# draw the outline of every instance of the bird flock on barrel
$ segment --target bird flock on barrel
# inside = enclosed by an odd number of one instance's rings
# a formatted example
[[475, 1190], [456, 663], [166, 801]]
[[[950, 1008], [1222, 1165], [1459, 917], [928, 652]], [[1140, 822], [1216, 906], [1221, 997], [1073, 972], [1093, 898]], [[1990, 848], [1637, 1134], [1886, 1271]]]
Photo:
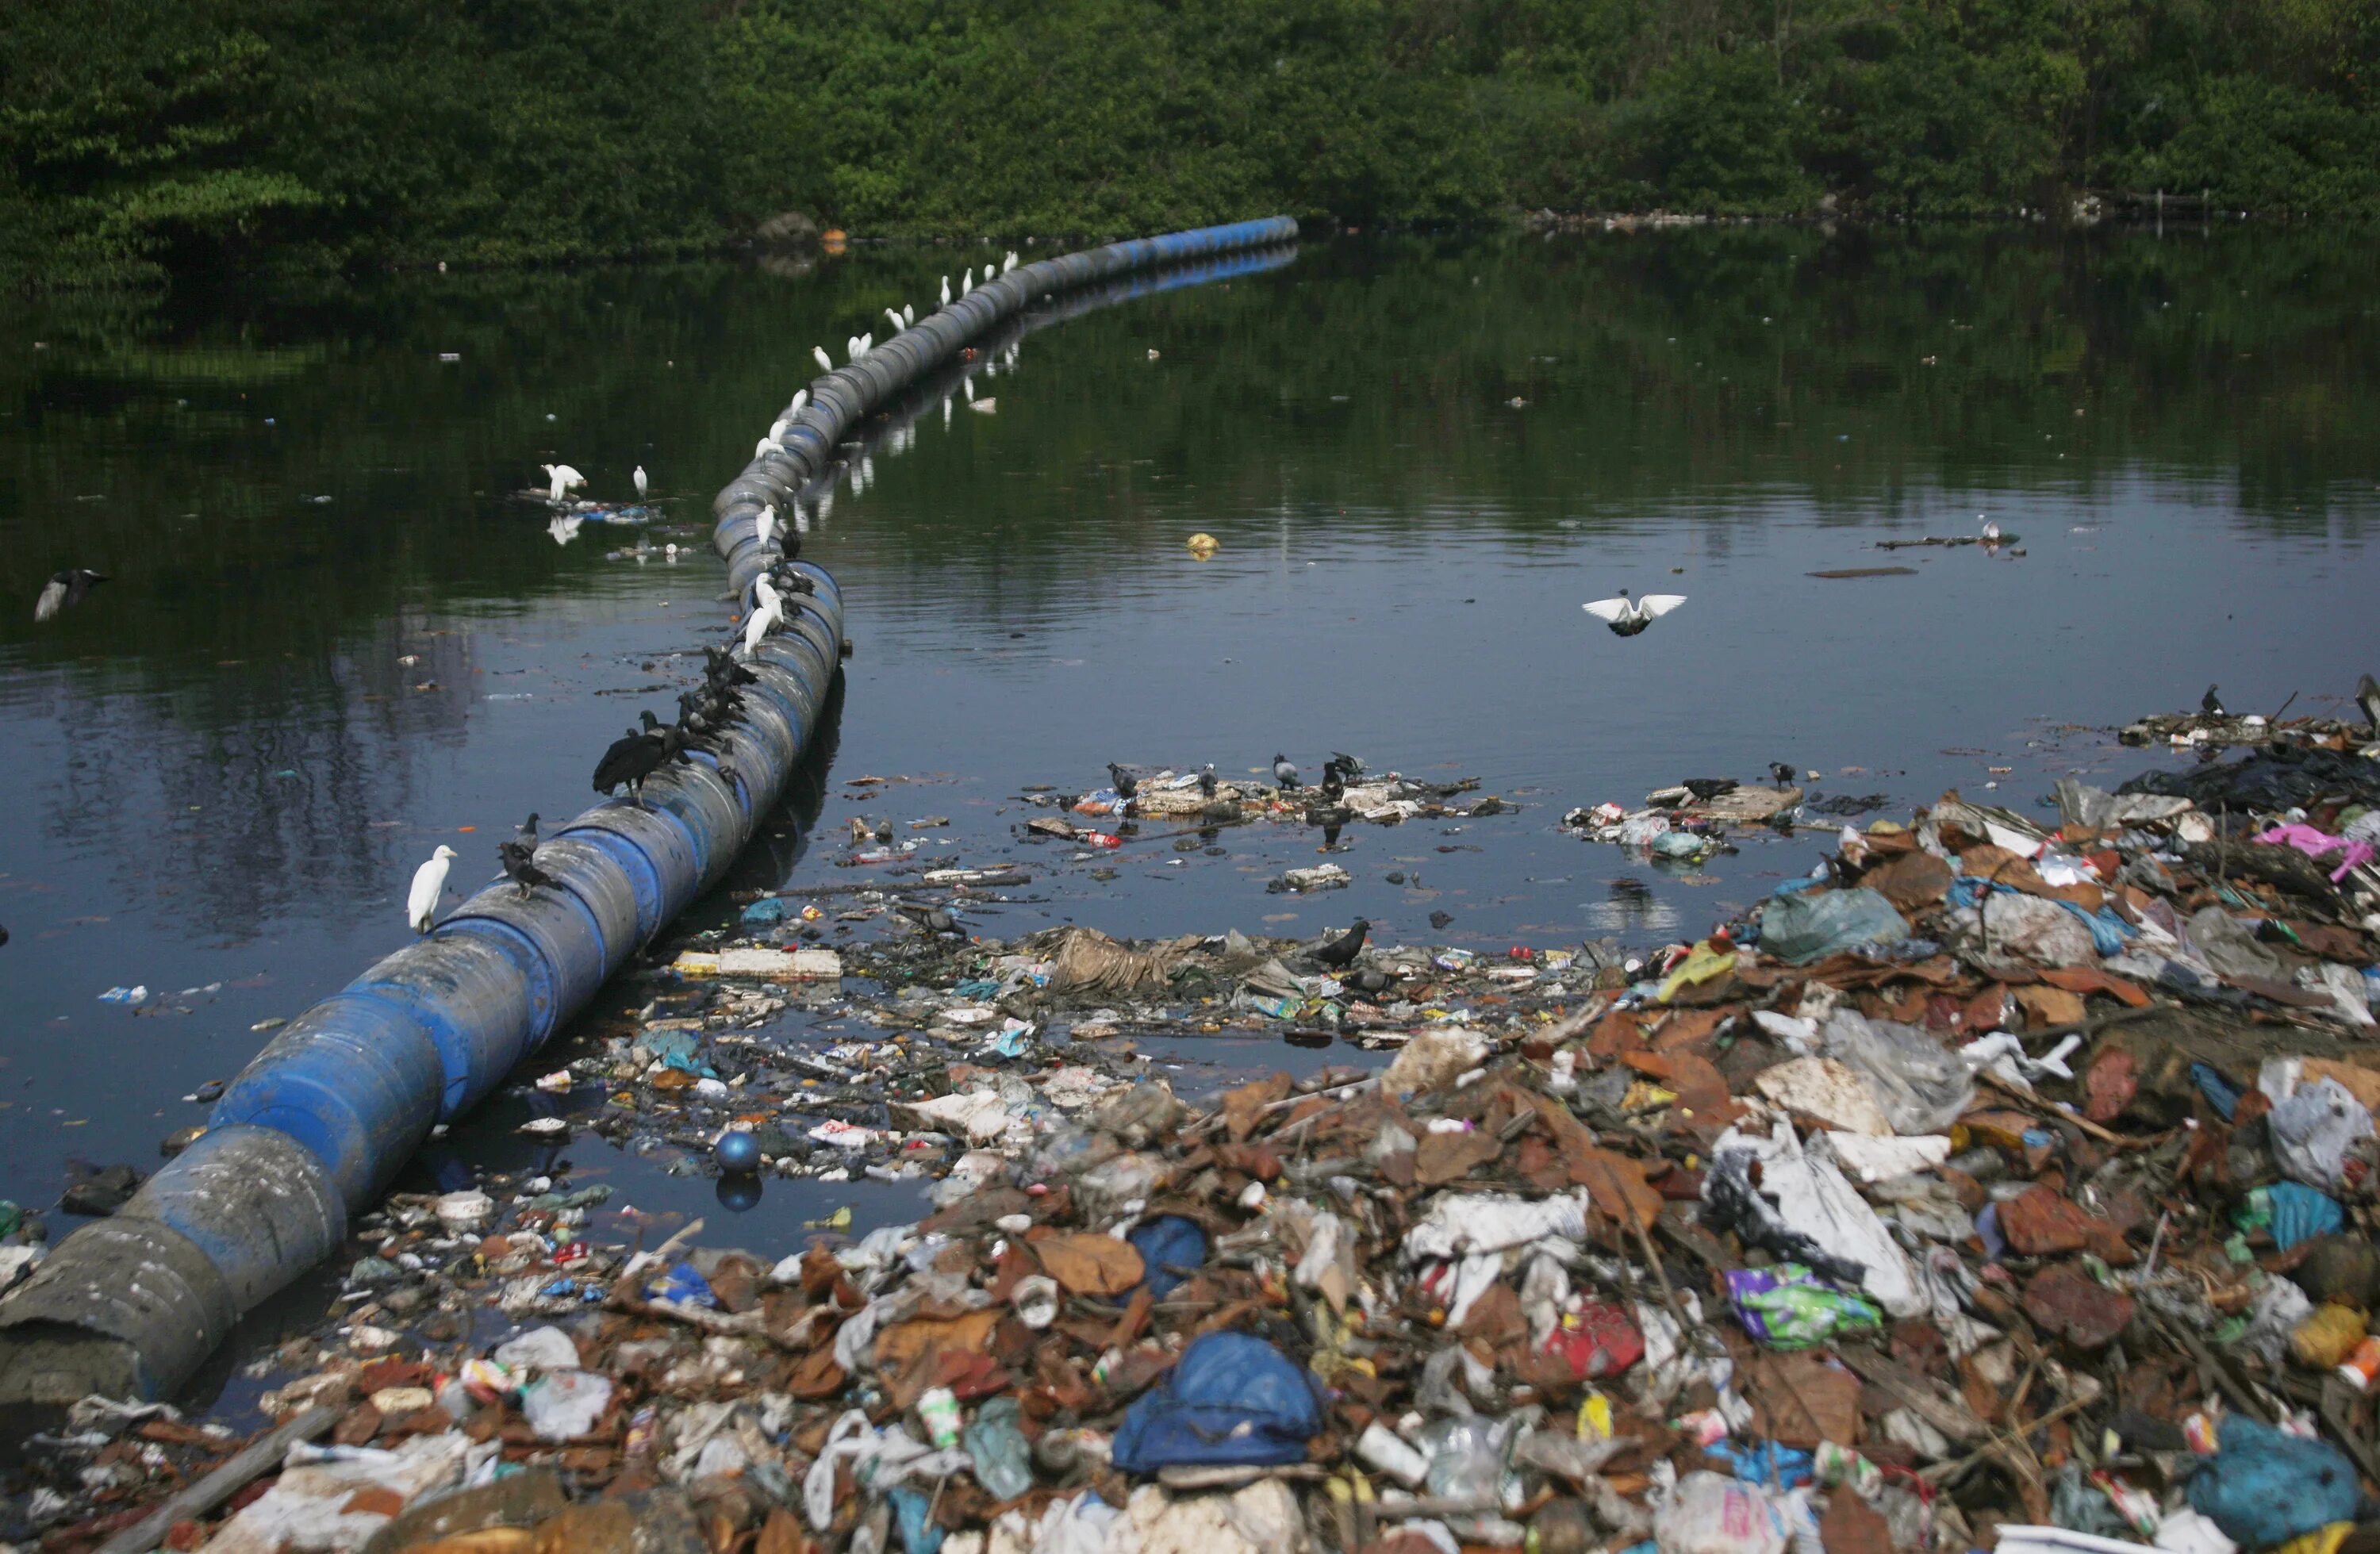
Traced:
[[[783, 629], [790, 617], [789, 598], [816, 594], [815, 578], [793, 566], [802, 524], [783, 524], [773, 504], [765, 504], [755, 519], [755, 537], [771, 562], [750, 585], [737, 650], [706, 647], [703, 683], [678, 697], [678, 719], [664, 724], [650, 710], [602, 753], [592, 776], [594, 791], [645, 808], [644, 783], [674, 764], [691, 764], [697, 752], [712, 757], [723, 780], [736, 783], [740, 775], [726, 762], [725, 731], [744, 714], [743, 688], [758, 679], [746, 662], [755, 658], [768, 637]], [[442, 844], [416, 871], [407, 900], [407, 921], [417, 932], [428, 934], [434, 926], [455, 850]], [[558, 883], [536, 865], [538, 815], [532, 814], [513, 837], [498, 844], [498, 862], [523, 899]], [[39, 601], [36, 618], [46, 621], [67, 605], [79, 603], [102, 575], [75, 568], [57, 575]], [[561, 507], [587, 482], [584, 474], [567, 464], [545, 464], [547, 500]], [[811, 396], [804, 388], [755, 447], [755, 455], [783, 449], [783, 440]], [[915, 306], [884, 310], [888, 328], [895, 334], [916, 322]], [[856, 362], [875, 346], [873, 333], [852, 335], [845, 341], [847, 358]], [[1011, 250], [999, 266], [983, 266], [984, 282], [1018, 266], [1018, 256]], [[650, 492], [647, 473], [639, 465], [632, 477], [640, 501]], [[824, 371], [833, 370], [824, 347], [813, 346], [811, 355]], [[972, 269], [963, 276], [959, 296], [969, 294], [976, 284]], [[940, 293], [943, 307], [954, 299], [946, 275]]]

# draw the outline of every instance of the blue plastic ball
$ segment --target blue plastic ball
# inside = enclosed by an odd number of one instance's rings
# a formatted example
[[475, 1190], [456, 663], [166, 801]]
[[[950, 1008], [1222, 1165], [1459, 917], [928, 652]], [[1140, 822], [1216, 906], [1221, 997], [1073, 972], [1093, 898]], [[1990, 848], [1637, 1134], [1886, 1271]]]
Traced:
[[761, 1152], [757, 1140], [749, 1132], [736, 1130], [724, 1133], [714, 1146], [715, 1158], [722, 1172], [738, 1174], [749, 1174], [758, 1171], [761, 1163]]

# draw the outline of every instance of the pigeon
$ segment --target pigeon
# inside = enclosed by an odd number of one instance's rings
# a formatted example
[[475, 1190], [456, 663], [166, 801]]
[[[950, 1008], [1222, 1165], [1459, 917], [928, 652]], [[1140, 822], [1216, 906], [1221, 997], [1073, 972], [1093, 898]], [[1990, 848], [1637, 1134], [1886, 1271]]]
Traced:
[[2218, 686], [2211, 683], [2202, 698], [2201, 704], [2202, 711], [2206, 715], [2214, 717], [2228, 716], [2217, 695]]
[[1198, 774], [1198, 784], [1202, 796], [1210, 800], [1216, 796], [1219, 783], [1213, 763], [1208, 762]]
[[1288, 760], [1284, 755], [1277, 752], [1272, 769], [1277, 784], [1285, 790], [1295, 790], [1301, 786], [1298, 768]]
[[107, 576], [86, 568], [75, 567], [61, 570], [54, 575], [38, 596], [33, 618], [37, 624], [45, 623], [55, 618], [63, 609], [79, 605], [96, 584], [108, 580]]
[[1697, 801], [1707, 801], [1735, 790], [1740, 785], [1733, 779], [1707, 778], [1687, 778], [1682, 783]]
[[534, 865], [534, 844], [512, 839], [498, 844], [499, 858], [504, 873], [516, 884], [522, 898], [529, 896], [534, 887], [557, 888], [556, 881]]
[[1110, 762], [1107, 766], [1119, 796], [1129, 801], [1136, 796], [1138, 781], [1127, 769], [1117, 763]]
[[1315, 951], [1311, 958], [1318, 964], [1331, 967], [1344, 967], [1350, 965], [1363, 948], [1370, 925], [1366, 919], [1357, 917], [1346, 934]]
[[1345, 778], [1360, 777], [1366, 770], [1366, 764], [1359, 759], [1342, 752], [1333, 752], [1332, 757]]
[[943, 908], [923, 904], [902, 903], [895, 905], [894, 910], [929, 934], [937, 935], [957, 933], [959, 926], [952, 914]]
[[1780, 787], [1790, 787], [1794, 785], [1795, 769], [1788, 763], [1779, 762], [1770, 762], [1767, 767], [1768, 773]]
[[451, 861], [457, 855], [452, 847], [442, 844], [434, 850], [432, 856], [417, 869], [410, 885], [407, 900], [407, 922], [419, 933], [427, 934], [433, 926], [437, 907], [443, 896]]
[[514, 840], [534, 849], [538, 844], [538, 835], [540, 818], [538, 812], [531, 812], [516, 830]]
[[1320, 789], [1327, 799], [1335, 804], [1344, 795], [1344, 783], [1341, 769], [1335, 758], [1324, 765]]

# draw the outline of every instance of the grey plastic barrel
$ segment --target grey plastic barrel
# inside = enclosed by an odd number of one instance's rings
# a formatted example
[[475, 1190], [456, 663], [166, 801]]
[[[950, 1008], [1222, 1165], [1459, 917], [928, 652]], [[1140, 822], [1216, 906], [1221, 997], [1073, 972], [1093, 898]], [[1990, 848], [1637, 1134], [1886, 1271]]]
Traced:
[[285, 1026], [225, 1089], [200, 1140], [154, 1175], [113, 1218], [78, 1229], [0, 1308], [0, 1402], [66, 1402], [92, 1392], [155, 1397], [179, 1389], [245, 1312], [340, 1248], [348, 1216], [368, 1207], [436, 1124], [474, 1104], [565, 1023], [654, 934], [722, 878], [783, 794], [836, 695], [844, 638], [843, 592], [828, 572], [798, 560], [799, 536], [782, 528], [762, 545], [754, 520], [765, 504], [780, 512], [830, 471], [836, 450], [872, 415], [1046, 297], [1154, 264], [1184, 265], [1283, 243], [1296, 236], [1293, 221], [1279, 218], [1184, 233], [1020, 267], [818, 381], [782, 437], [717, 494], [713, 541], [740, 599], [760, 571], [789, 564], [810, 591], [783, 591], [785, 623], [752, 657], [747, 719], [723, 739], [724, 759], [705, 752], [652, 777], [642, 806], [607, 801], [564, 825], [535, 858], [557, 887], [523, 894], [504, 880], [485, 887], [426, 937], [395, 952]]

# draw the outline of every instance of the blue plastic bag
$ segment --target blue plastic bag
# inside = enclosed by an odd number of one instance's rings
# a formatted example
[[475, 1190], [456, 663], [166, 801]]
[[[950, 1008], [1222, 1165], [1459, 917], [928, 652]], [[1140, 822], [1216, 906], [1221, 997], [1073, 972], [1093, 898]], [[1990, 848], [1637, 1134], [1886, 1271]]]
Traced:
[[1175, 1464], [1284, 1465], [1306, 1460], [1306, 1441], [1322, 1428], [1321, 1397], [1309, 1373], [1264, 1340], [1245, 1333], [1221, 1330], [1195, 1339], [1160, 1384], [1132, 1403], [1112, 1441], [1112, 1461], [1123, 1472], [1147, 1475]]
[[2224, 1534], [2249, 1551], [2269, 1548], [2333, 1524], [2354, 1520], [2359, 1497], [2356, 1470], [2345, 1455], [2327, 1443], [2287, 1435], [2236, 1414], [2225, 1419], [2219, 1427], [2218, 1452], [2200, 1464], [2188, 1487], [2191, 1507], [2215, 1522]]
[[975, 1420], [962, 1430], [963, 1444], [969, 1454], [978, 1482], [997, 1500], [1008, 1500], [1030, 1491], [1034, 1482], [1029, 1448], [1020, 1429], [1020, 1406], [1014, 1397], [997, 1397], [982, 1404]]
[[2278, 1249], [2285, 1251], [2304, 1241], [2338, 1232], [2344, 1227], [2343, 1208], [2337, 1200], [2314, 1188], [2295, 1182], [2280, 1182], [2266, 1189], [2271, 1212], [2270, 1230]]
[[707, 1308], [716, 1308], [717, 1300], [707, 1281], [691, 1262], [681, 1261], [667, 1270], [656, 1293], [658, 1297], [679, 1304]]
[[1762, 909], [1759, 941], [1764, 951], [1793, 965], [1807, 964], [1836, 953], [1865, 945], [1896, 942], [1910, 937], [1909, 924], [1883, 895], [1870, 888], [1807, 892], [1771, 896]]
[[1147, 1220], [1135, 1228], [1125, 1239], [1142, 1255], [1147, 1270], [1145, 1281], [1154, 1299], [1163, 1299], [1188, 1276], [1175, 1269], [1196, 1269], [1208, 1258], [1208, 1244], [1205, 1232], [1196, 1222], [1181, 1216], [1164, 1215]]

